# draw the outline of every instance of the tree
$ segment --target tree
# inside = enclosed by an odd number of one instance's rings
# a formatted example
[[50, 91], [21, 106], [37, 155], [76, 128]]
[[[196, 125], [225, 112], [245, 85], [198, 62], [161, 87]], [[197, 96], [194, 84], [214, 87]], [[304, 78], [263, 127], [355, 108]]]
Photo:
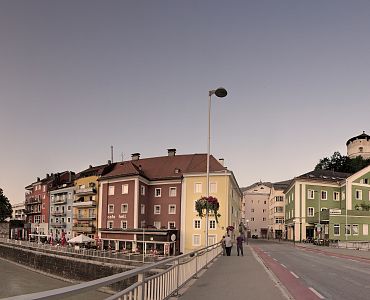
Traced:
[[315, 170], [330, 170], [338, 172], [353, 173], [357, 172], [370, 164], [370, 159], [364, 159], [360, 155], [355, 158], [351, 159], [347, 156], [343, 156], [337, 151], [329, 158], [327, 157], [320, 159], [319, 163], [316, 165]]
[[12, 216], [12, 207], [7, 197], [3, 194], [3, 191], [0, 187], [0, 222], [4, 221], [7, 218]]

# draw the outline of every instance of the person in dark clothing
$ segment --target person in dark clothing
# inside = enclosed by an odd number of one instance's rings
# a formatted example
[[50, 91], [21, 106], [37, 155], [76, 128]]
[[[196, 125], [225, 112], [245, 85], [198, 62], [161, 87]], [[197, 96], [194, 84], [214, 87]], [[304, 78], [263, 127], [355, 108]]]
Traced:
[[241, 256], [244, 256], [243, 251], [243, 243], [244, 239], [241, 233], [237, 238], [236, 241], [237, 239], [237, 255], [239, 256], [241, 253]]

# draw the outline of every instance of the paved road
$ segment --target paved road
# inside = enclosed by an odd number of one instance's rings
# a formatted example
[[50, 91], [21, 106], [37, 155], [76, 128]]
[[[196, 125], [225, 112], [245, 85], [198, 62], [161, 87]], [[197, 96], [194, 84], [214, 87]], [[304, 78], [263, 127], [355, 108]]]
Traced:
[[[68, 282], [47, 276], [2, 259], [0, 259], [0, 298], [4, 298], [14, 296], [37, 292], [64, 287], [73, 284]], [[97, 291], [93, 291], [76, 296], [65, 298], [63, 299], [81, 299], [81, 298], [98, 300], [107, 298], [110, 295]]]
[[[304, 249], [296, 247], [290, 244], [282, 243], [273, 243], [265, 241], [252, 242], [252, 247], [265, 263], [276, 275], [292, 294], [295, 296], [290, 287], [297, 287], [308, 290], [315, 294], [317, 299], [353, 300], [370, 299], [370, 260], [363, 260], [354, 256], [352, 257], [346, 257], [340, 254], [323, 253], [320, 249], [322, 247]], [[299, 296], [294, 299], [305, 299]]]

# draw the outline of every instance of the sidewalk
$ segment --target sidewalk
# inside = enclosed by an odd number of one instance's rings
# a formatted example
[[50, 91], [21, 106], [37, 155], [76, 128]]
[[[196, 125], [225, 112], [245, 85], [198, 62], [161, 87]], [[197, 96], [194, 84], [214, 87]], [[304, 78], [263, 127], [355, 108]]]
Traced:
[[234, 246], [230, 257], [224, 256], [219, 257], [199, 278], [194, 280], [180, 291], [180, 299], [185, 300], [222, 299], [230, 299], [234, 300], [243, 299], [266, 299], [283, 300], [289, 299], [285, 291], [281, 288], [279, 284], [274, 281], [273, 277], [265, 268], [262, 263], [259, 262], [259, 258], [253, 253], [250, 247], [245, 245], [244, 248], [244, 256], [236, 256], [236, 247]]

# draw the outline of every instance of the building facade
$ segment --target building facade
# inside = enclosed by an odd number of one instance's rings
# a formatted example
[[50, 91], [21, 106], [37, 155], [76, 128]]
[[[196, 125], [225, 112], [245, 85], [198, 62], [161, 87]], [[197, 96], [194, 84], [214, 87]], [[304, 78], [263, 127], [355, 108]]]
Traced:
[[287, 231], [287, 238], [296, 241], [301, 241], [309, 238], [348, 241], [366, 241], [370, 240], [368, 229], [370, 222], [370, 165], [354, 174], [342, 173], [323, 170], [309, 172], [300, 176], [295, 178], [292, 183], [286, 190], [286, 203], [285, 212]]
[[285, 198], [284, 191], [290, 183], [292, 181], [284, 181], [282, 182], [273, 183], [270, 190], [269, 203], [269, 209], [268, 207], [269, 214], [268, 218], [269, 222], [268, 227], [268, 238], [273, 238], [277, 239], [281, 238], [285, 238]]
[[223, 166], [223, 160], [218, 161], [212, 157], [210, 161], [209, 188], [209, 195], [218, 199], [220, 207], [218, 212], [220, 215], [217, 222], [214, 214], [210, 213], [208, 219], [208, 225], [206, 216], [200, 218], [195, 208], [195, 201], [207, 195], [207, 179], [205, 171], [206, 166], [200, 164], [196, 167], [190, 168], [184, 173], [182, 187], [183, 192], [181, 206], [182, 204], [181, 252], [189, 252], [206, 246], [206, 239], [207, 237], [206, 226], [208, 226], [208, 246], [219, 242], [226, 233], [227, 227], [231, 226], [236, 229], [231, 233], [234, 239], [237, 233], [237, 229], [241, 219], [241, 203], [242, 193], [232, 172]]
[[243, 195], [242, 206], [243, 210], [244, 222], [247, 226], [247, 232], [248, 236], [262, 238], [268, 238], [268, 228], [269, 220], [268, 222], [269, 212], [269, 201], [271, 190], [272, 185], [269, 183], [258, 182], [248, 187], [243, 189]]
[[365, 159], [369, 159], [370, 157], [370, 136], [365, 133], [365, 131], [363, 131], [363, 133], [348, 140], [346, 144], [347, 148], [347, 156], [352, 159], [358, 157], [356, 156], [360, 156]]

